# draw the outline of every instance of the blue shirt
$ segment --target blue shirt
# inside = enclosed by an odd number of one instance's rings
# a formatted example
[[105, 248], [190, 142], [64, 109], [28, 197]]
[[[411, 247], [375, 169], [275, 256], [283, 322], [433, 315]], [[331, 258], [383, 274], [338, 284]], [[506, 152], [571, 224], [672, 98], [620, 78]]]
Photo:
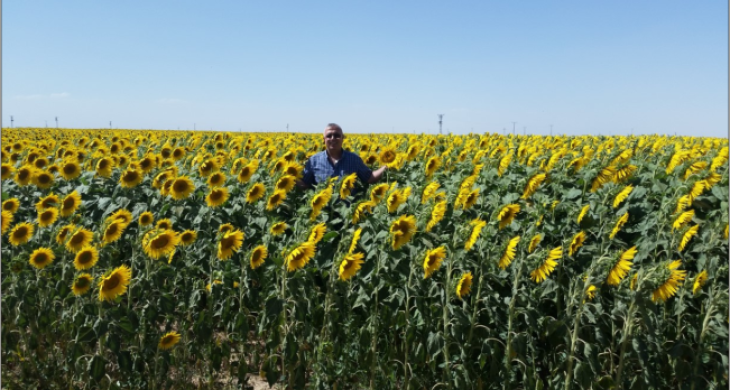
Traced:
[[343, 177], [351, 174], [355, 172], [363, 185], [368, 186], [368, 181], [372, 175], [372, 171], [367, 167], [363, 161], [357, 154], [344, 150], [340, 159], [336, 164], [332, 164], [328, 157], [326, 150], [309, 157], [305, 164], [303, 175], [303, 180], [309, 187], [326, 181], [331, 177]]

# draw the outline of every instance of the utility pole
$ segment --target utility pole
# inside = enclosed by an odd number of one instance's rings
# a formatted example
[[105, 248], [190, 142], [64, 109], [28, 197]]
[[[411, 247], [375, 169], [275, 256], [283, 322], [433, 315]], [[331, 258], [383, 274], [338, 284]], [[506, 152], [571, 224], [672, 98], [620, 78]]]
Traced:
[[288, 134], [289, 132], [289, 124], [287, 122], [286, 128]]
[[196, 123], [194, 123], [194, 131], [196, 131]]
[[11, 128], [13, 128], [13, 124], [14, 120], [13, 116], [11, 114]]
[[513, 121], [512, 124], [513, 122], [513, 131], [512, 133], [514, 136], [515, 132], [515, 128], [516, 122]]
[[438, 114], [439, 118], [439, 134], [442, 134], [442, 119], [444, 115], [445, 114]]
[[523, 136], [527, 135], [526, 134], [526, 127], [527, 126], [523, 127]]
[[55, 119], [56, 123], [56, 127], [58, 130], [58, 118], [56, 115]]
[[109, 122], [110, 128], [111, 130], [112, 128], [112, 121]]
[[45, 120], [45, 128], [47, 128], [47, 120]]

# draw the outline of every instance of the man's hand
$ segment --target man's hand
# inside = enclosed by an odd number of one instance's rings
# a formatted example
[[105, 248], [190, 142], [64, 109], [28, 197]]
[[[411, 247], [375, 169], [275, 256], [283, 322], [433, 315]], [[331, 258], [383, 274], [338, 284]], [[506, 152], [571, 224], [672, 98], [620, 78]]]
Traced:
[[388, 170], [388, 166], [386, 165], [381, 166], [381, 167], [374, 171], [372, 175], [368, 181], [369, 184], [373, 184], [379, 182], [382, 177], [384, 173]]

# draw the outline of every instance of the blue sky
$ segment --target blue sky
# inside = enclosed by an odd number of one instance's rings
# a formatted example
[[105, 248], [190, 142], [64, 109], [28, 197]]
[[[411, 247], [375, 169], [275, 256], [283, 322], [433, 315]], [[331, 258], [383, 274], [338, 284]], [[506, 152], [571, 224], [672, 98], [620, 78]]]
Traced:
[[427, 1], [150, 1], [30, 1], [2, 2], [2, 127], [9, 127], [12, 114], [15, 126], [53, 127], [58, 116], [60, 127], [113, 128], [284, 131], [320, 132], [328, 122], [337, 122], [349, 133], [381, 132], [438, 133], [438, 114], [444, 114], [442, 130], [456, 134], [513, 131], [534, 134], [561, 134], [670, 134], [728, 137], [728, 3], [724, 1]]

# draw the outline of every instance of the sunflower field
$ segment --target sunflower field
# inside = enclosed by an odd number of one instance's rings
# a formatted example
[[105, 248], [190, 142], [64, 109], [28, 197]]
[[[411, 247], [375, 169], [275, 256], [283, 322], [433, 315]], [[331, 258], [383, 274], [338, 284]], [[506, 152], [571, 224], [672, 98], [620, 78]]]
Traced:
[[348, 135], [343, 147], [356, 153], [373, 169], [387, 163], [390, 169], [379, 183], [366, 187], [353, 176], [332, 179], [308, 191], [296, 186], [307, 158], [323, 149], [322, 134], [246, 133], [21, 128], [2, 130], [2, 384], [7, 389], [247, 389], [253, 375], [284, 389], [711, 389], [728, 387], [728, 139], [652, 136], [606, 137], [470, 135]]

